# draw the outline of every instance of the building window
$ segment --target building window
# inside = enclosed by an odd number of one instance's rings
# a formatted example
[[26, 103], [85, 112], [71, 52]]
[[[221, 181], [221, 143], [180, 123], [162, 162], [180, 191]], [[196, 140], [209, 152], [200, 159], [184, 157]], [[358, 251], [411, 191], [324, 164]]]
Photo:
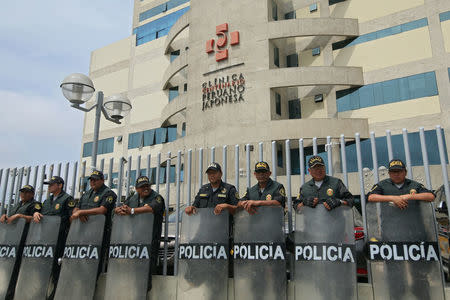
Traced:
[[171, 126], [167, 128], [168, 132], [168, 142], [172, 142], [176, 140], [177, 136], [177, 129], [176, 125], [172, 126]]
[[188, 2], [190, 1], [188, 0], [171, 0], [167, 2], [167, 9], [169, 10], [176, 7]]
[[438, 95], [438, 90], [436, 81], [435, 72], [427, 72], [429, 73], [424, 73], [377, 83], [367, 85], [360, 88], [354, 88], [337, 91], [336, 95], [338, 112], [353, 110], [368, 107], [403, 101], [420, 98]]
[[275, 47], [274, 48], [274, 62], [275, 66], [279, 67], [279, 48]]
[[332, 49], [337, 50], [345, 47], [349, 47], [374, 40], [383, 38], [389, 36], [398, 34], [416, 29], [423, 27], [428, 26], [428, 18], [423, 18], [418, 20], [417, 20], [406, 23], [392, 27], [362, 35], [356, 38], [347, 39], [342, 41], [337, 42], [332, 44]]
[[315, 12], [318, 10], [318, 6], [317, 3], [314, 3], [310, 5], [309, 8], [310, 13]]
[[272, 2], [272, 16], [274, 21], [277, 21], [278, 19], [278, 12], [277, 5], [273, 0]]
[[142, 45], [155, 39], [167, 35], [170, 29], [177, 20], [189, 10], [189, 6], [179, 10], [136, 28], [133, 30], [133, 34], [136, 34], [136, 46]]
[[275, 100], [276, 110], [276, 114], [280, 115], [281, 117], [281, 95], [277, 93], [275, 93]]
[[293, 54], [286, 56], [286, 66], [289, 67], [298, 67], [298, 54], [296, 53], [294, 54]]
[[167, 140], [167, 128], [157, 128], [156, 131], [156, 144], [161, 144], [166, 142]]
[[183, 137], [186, 136], [186, 124], [184, 121], [182, 124], [182, 132], [181, 136]]
[[142, 12], [139, 16], [139, 22], [141, 22], [145, 20], [167, 11], [183, 4], [189, 2], [189, 0], [171, 0], [167, 2], [152, 8], [144, 12]]
[[177, 85], [177, 87], [173, 87], [169, 88], [169, 102], [173, 100], [175, 98], [179, 96], [178, 87]]
[[439, 15], [440, 19], [440, 22], [444, 22], [445, 21], [450, 20], [450, 11], [446, 11], [448, 12], [444, 12]]
[[300, 101], [299, 99], [295, 99], [293, 100], [289, 100], [288, 105], [289, 103], [289, 119], [301, 119], [301, 108]]
[[[97, 153], [98, 155], [103, 154], [111, 153], [114, 152], [114, 137], [105, 139], [98, 141], [98, 146]], [[87, 157], [92, 156], [92, 148], [93, 144], [92, 142], [88, 142], [83, 144], [83, 157]]]
[[318, 48], [313, 48], [312, 51], [312, 56], [316, 56], [320, 55], [320, 47], [316, 47]]
[[177, 50], [170, 53], [170, 62], [171, 62], [177, 58], [180, 54], [180, 50]]
[[277, 166], [281, 168], [283, 168], [283, 155], [282, 146], [280, 145], [278, 145], [277, 150]]
[[184, 92], [187, 92], [188, 85], [186, 82], [184, 85]]
[[292, 11], [285, 14], [285, 19], [296, 19], [296, 11]]
[[332, 5], [342, 2], [346, 1], [344, 0], [329, 0], [329, 5]]
[[177, 130], [176, 126], [171, 126], [166, 128], [158, 128], [129, 134], [128, 145], [128, 149], [133, 149], [138, 148], [175, 141], [177, 138]]

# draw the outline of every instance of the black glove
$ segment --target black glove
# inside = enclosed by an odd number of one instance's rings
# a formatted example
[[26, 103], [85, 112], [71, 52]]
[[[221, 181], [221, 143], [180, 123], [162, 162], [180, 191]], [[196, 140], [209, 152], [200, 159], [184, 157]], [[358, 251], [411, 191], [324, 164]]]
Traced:
[[315, 207], [316, 204], [314, 202], [314, 197], [310, 197], [308, 198], [304, 198], [302, 201], [305, 206], [314, 207]]
[[328, 198], [325, 202], [327, 203], [331, 210], [332, 209], [333, 209], [341, 205], [341, 201], [339, 199], [333, 198]]

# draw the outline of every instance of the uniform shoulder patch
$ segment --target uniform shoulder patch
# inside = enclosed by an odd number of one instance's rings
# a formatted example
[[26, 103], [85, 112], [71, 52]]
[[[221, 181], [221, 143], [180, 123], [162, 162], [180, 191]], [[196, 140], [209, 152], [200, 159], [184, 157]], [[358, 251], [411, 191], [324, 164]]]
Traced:
[[279, 191], [279, 192], [281, 195], [281, 196], [285, 197], [286, 195], [286, 193], [284, 187], [281, 187]]
[[108, 196], [106, 200], [107, 202], [112, 203], [113, 201], [113, 196]]
[[239, 198], [239, 193], [237, 191], [235, 194], [236, 199], [237, 198]]
[[40, 203], [36, 203], [34, 207], [36, 207], [34, 208], [40, 210], [41, 208], [41, 204]]
[[156, 202], [161, 203], [162, 201], [162, 197], [161, 196], [157, 196], [156, 198]]
[[376, 185], [374, 185], [370, 191], [371, 192], [372, 192], [378, 187], [377, 183]]
[[74, 200], [70, 200], [68, 203], [68, 206], [72, 208], [75, 207], [75, 201]]

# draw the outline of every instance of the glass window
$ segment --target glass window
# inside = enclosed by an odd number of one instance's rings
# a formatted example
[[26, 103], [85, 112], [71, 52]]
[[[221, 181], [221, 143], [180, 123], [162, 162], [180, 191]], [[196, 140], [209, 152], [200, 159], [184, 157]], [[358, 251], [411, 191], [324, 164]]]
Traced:
[[177, 50], [170, 53], [170, 62], [171, 62], [175, 59], [180, 55], [180, 50]]
[[[105, 154], [114, 152], [114, 138], [109, 138], [107, 139], [99, 140], [98, 143], [97, 154]], [[83, 157], [87, 157], [92, 156], [92, 142], [88, 142], [83, 145]]]
[[319, 9], [318, 8], [317, 3], [314, 3], [310, 5], [309, 8], [310, 13], [315, 12]]
[[177, 138], [177, 128], [176, 126], [172, 126], [167, 128], [168, 132], [168, 142], [172, 142], [176, 140]]
[[289, 103], [289, 119], [300, 119], [301, 117], [301, 108], [300, 101], [299, 99], [295, 99], [293, 100], [289, 100], [288, 105]]
[[159, 14], [166, 11], [167, 9], [167, 4], [165, 3], [160, 5], [159, 5], [150, 9], [146, 11], [141, 13], [139, 16], [139, 22], [141, 22], [143, 21]]
[[151, 129], [143, 132], [143, 140], [144, 138], [143, 145], [146, 146], [151, 146], [155, 144], [155, 129]]
[[87, 157], [92, 156], [92, 149], [93, 143], [91, 142], [86, 142], [88, 143], [84, 143], [83, 148], [83, 157]]
[[278, 12], [277, 5], [273, 0], [272, 2], [272, 14], [273, 20], [277, 21], [278, 19]]
[[316, 47], [318, 48], [313, 48], [312, 51], [312, 56], [316, 56], [320, 55], [320, 47]]
[[143, 136], [143, 132], [135, 132], [137, 133], [133, 133], [129, 134], [128, 147], [128, 149], [132, 149], [141, 147], [142, 145], [143, 147], [143, 142], [142, 138]]
[[168, 142], [167, 141], [167, 128], [157, 128], [156, 131], [156, 144], [160, 144]]
[[277, 93], [275, 93], [276, 110], [276, 114], [281, 115], [281, 95]]
[[296, 19], [296, 11], [292, 11], [285, 14], [285, 19]]
[[286, 56], [286, 66], [289, 67], [298, 67], [298, 55], [299, 54], [296, 53]]
[[440, 19], [440, 22], [444, 22], [445, 21], [450, 20], [450, 11], [446, 11], [448, 12], [444, 12], [439, 15]]
[[279, 48], [275, 47], [274, 50], [274, 63], [278, 68], [279, 66]]
[[184, 85], [184, 92], [187, 92], [188, 86], [188, 85], [186, 82]]
[[174, 98], [178, 97], [179, 93], [178, 90], [178, 85], [177, 87], [173, 87], [169, 88], [169, 102], [173, 100]]
[[182, 137], [186, 136], [186, 124], [185, 121], [182, 125]]
[[189, 2], [189, 0], [171, 0], [167, 2], [167, 9], [171, 9], [175, 7], [179, 6], [185, 3]]

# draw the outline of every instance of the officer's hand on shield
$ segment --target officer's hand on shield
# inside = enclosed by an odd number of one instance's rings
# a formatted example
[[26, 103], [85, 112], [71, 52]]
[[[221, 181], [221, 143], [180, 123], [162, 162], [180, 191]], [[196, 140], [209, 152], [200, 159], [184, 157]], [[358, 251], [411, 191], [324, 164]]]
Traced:
[[188, 215], [196, 214], [196, 212], [197, 212], [195, 207], [193, 206], [189, 206], [185, 208], [185, 213]]
[[41, 213], [37, 212], [36, 211], [33, 215], [33, 222], [38, 223], [39, 223], [41, 219], [44, 216]]
[[318, 203], [319, 199], [318, 198], [310, 197], [306, 197], [308, 198], [304, 197], [302, 201], [303, 205], [304, 205], [314, 208]]
[[402, 195], [400, 196], [393, 196], [393, 201], [396, 206], [401, 209], [406, 209], [408, 205], [408, 201], [406, 195]]
[[20, 217], [20, 215], [18, 214], [16, 214], [8, 218], [7, 219], [7, 224], [10, 224]]
[[338, 199], [330, 197], [324, 202], [323, 203], [323, 204], [328, 211], [329, 209], [329, 211], [335, 208], [340, 206], [341, 205], [341, 201]]
[[215, 206], [214, 213], [215, 215], [219, 215], [222, 211], [228, 207], [228, 204], [224, 203], [220, 204], [218, 204]]
[[3, 214], [0, 218], [0, 222], [3, 223], [5, 223], [7, 219], [7, 215], [5, 214]]
[[248, 200], [246, 201], [242, 201], [246, 203], [243, 204], [244, 209], [251, 215], [255, 214], [257, 212], [257, 208], [260, 204], [259, 205], [259, 201], [253, 200]]

